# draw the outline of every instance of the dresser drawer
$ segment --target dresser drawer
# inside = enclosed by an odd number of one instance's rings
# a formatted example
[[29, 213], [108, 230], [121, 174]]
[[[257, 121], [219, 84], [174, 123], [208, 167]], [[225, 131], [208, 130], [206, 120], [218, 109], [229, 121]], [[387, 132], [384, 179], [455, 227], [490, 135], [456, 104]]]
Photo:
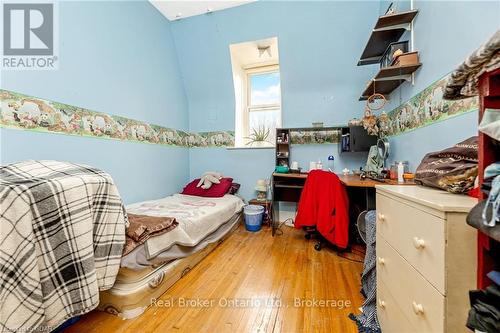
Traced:
[[440, 291], [445, 296], [445, 221], [435, 216], [399, 201], [377, 193], [377, 232], [381, 234], [387, 242], [393, 246], [397, 251], [403, 257]]
[[405, 316], [394, 298], [389, 291], [389, 289], [384, 283], [379, 281], [377, 285], [377, 316], [380, 324], [383, 329], [383, 333], [409, 333], [416, 332], [416, 329], [412, 327], [410, 321]]
[[376, 249], [377, 253], [377, 285], [384, 285], [390, 288], [388, 292], [392, 295], [402, 312], [416, 332], [444, 332], [444, 316], [445, 298], [417, 271], [388, 244], [378, 232]]

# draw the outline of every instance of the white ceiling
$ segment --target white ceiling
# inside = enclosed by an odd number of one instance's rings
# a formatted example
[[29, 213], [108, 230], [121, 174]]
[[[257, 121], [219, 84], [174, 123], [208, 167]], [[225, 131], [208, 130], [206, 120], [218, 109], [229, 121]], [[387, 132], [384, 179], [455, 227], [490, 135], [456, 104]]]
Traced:
[[170, 20], [176, 20], [198, 15], [205, 14], [211, 12], [239, 6], [253, 2], [258, 0], [224, 0], [220, 1], [198, 0], [195, 1], [191, 0], [149, 0], [160, 12]]
[[[256, 66], [275, 64], [279, 64], [278, 40], [276, 36], [272, 38], [235, 44], [230, 45], [231, 55], [232, 59], [236, 60], [238, 64], [245, 68], [250, 68]], [[260, 54], [259, 47], [269, 47], [269, 54], [267, 51]]]

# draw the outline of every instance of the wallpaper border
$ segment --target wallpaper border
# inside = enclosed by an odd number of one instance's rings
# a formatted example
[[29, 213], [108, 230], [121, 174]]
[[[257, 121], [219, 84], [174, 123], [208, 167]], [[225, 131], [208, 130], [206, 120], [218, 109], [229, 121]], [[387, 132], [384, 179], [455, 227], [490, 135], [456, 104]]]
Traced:
[[[235, 138], [234, 131], [189, 132], [166, 127], [124, 117], [108, 114], [6, 90], [0, 89], [1, 108], [0, 113], [0, 127], [39, 132], [125, 141], [190, 148], [202, 147], [234, 147]], [[477, 111], [479, 107], [478, 98], [474, 97], [460, 100], [449, 101], [442, 98], [448, 75], [433, 83], [397, 107], [387, 113], [388, 118], [386, 136], [391, 137], [397, 136], [470, 112]], [[315, 131], [294, 132], [291, 138], [292, 144], [338, 144], [340, 136], [338, 131], [327, 131], [319, 129]]]
[[47, 133], [54, 133], [77, 136], [126, 141], [182, 147], [223, 147], [234, 146], [234, 131], [216, 131], [191, 133], [124, 117], [98, 112], [83, 108], [30, 96], [2, 89], [0, 93], [1, 106], [0, 119], [0, 127]]
[[387, 113], [388, 117], [388, 130], [385, 136], [394, 137], [404, 134], [471, 112], [479, 110], [479, 101], [478, 97], [473, 97], [460, 100], [443, 100], [443, 94], [449, 75], [448, 74], [432, 83], [421, 91]]

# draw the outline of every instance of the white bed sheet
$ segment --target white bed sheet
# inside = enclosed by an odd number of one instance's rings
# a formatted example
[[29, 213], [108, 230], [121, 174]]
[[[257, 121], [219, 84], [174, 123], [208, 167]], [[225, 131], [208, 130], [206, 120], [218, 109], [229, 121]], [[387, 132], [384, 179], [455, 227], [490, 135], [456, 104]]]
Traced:
[[126, 208], [128, 213], [155, 216], [162, 216], [175, 217], [179, 224], [176, 228], [171, 231], [161, 235], [148, 239], [145, 244], [145, 248], [148, 259], [153, 258], [158, 254], [176, 244], [187, 246], [195, 246], [207, 236], [213, 232], [228, 220], [235, 214], [241, 211], [244, 205], [243, 201], [237, 196], [227, 194], [220, 198], [209, 198], [177, 194], [161, 199], [157, 200], [141, 202], [129, 205]]

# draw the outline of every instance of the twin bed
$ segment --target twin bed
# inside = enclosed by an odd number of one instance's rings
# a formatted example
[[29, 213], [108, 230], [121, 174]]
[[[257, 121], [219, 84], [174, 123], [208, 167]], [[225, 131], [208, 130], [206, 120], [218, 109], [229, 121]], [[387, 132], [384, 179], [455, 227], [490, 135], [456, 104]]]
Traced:
[[133, 318], [143, 313], [147, 307], [199, 262], [236, 229], [241, 219], [241, 212], [243, 205], [243, 201], [235, 195], [227, 194], [220, 198], [209, 198], [176, 194], [159, 200], [142, 202], [126, 206], [127, 213], [142, 215], [175, 217], [179, 224], [174, 230], [149, 239], [144, 243], [122, 258], [120, 268], [114, 285], [111, 289], [100, 292], [100, 300], [99, 309], [119, 316], [125, 319]]

